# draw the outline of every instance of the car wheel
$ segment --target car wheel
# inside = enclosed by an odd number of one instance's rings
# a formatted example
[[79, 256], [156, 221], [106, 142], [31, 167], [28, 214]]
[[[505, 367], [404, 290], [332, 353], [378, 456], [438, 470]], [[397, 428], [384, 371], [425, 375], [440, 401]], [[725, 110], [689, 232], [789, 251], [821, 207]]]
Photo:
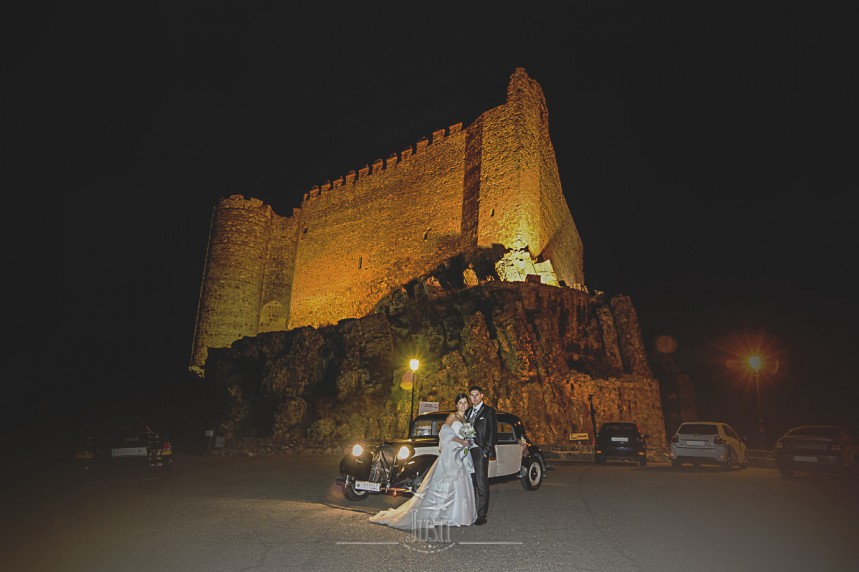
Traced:
[[733, 466], [734, 462], [734, 454], [733, 449], [729, 448], [727, 454], [727, 458], [725, 462], [721, 467], [725, 470], [731, 470]]
[[345, 498], [351, 501], [362, 501], [367, 499], [369, 495], [368, 491], [354, 489], [351, 482], [347, 482], [343, 487], [343, 491]]
[[539, 459], [533, 458], [524, 464], [525, 473], [519, 478], [524, 489], [530, 491], [536, 490], [541, 486], [544, 474], [543, 471], [543, 467]]
[[783, 477], [792, 477], [794, 473], [793, 469], [792, 469], [788, 467], [779, 467], [778, 469], [780, 473]]
[[681, 466], [681, 462], [677, 459], [672, 459], [671, 462], [671, 464], [673, 468], [680, 468]]

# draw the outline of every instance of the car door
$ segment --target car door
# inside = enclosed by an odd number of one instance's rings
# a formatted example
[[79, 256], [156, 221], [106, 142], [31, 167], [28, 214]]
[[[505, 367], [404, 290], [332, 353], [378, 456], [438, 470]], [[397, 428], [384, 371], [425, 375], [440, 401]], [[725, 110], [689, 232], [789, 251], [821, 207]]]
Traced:
[[522, 453], [522, 449], [515, 436], [513, 423], [505, 421], [499, 421], [497, 425], [497, 433], [496, 460], [489, 463], [489, 477], [503, 476], [518, 473], [521, 465]]

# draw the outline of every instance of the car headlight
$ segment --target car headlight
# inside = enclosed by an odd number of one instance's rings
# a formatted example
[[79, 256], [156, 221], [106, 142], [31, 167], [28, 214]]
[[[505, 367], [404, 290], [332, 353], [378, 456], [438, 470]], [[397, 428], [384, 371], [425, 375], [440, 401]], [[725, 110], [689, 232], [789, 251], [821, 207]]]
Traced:
[[407, 446], [403, 445], [399, 450], [397, 454], [397, 458], [401, 460], [404, 460], [408, 458], [411, 454], [410, 450]]
[[362, 455], [364, 450], [362, 446], [359, 444], [355, 444], [352, 449], [352, 452], [353, 456], [358, 457]]

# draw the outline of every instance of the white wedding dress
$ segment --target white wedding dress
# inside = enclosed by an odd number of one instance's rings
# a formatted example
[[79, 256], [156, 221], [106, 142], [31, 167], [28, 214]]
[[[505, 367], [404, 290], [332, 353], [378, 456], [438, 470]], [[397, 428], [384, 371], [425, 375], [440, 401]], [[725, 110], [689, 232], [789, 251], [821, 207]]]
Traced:
[[411, 531], [416, 528], [426, 528], [434, 524], [452, 526], [469, 526], [476, 520], [476, 502], [471, 475], [474, 471], [473, 463], [470, 454], [463, 454], [463, 446], [453, 441], [462, 426], [461, 421], [455, 421], [450, 425], [443, 425], [439, 434], [439, 456], [428, 471], [419, 488], [408, 501], [396, 508], [386, 509], [369, 518], [371, 522]]

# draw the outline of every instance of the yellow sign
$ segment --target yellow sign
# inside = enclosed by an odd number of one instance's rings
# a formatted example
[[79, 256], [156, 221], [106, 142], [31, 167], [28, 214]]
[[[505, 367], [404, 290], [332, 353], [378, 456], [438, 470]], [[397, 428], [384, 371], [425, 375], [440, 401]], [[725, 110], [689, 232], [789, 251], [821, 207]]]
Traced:
[[587, 433], [573, 433], [569, 434], [569, 440], [572, 441], [588, 441], [589, 439], [589, 434]]

